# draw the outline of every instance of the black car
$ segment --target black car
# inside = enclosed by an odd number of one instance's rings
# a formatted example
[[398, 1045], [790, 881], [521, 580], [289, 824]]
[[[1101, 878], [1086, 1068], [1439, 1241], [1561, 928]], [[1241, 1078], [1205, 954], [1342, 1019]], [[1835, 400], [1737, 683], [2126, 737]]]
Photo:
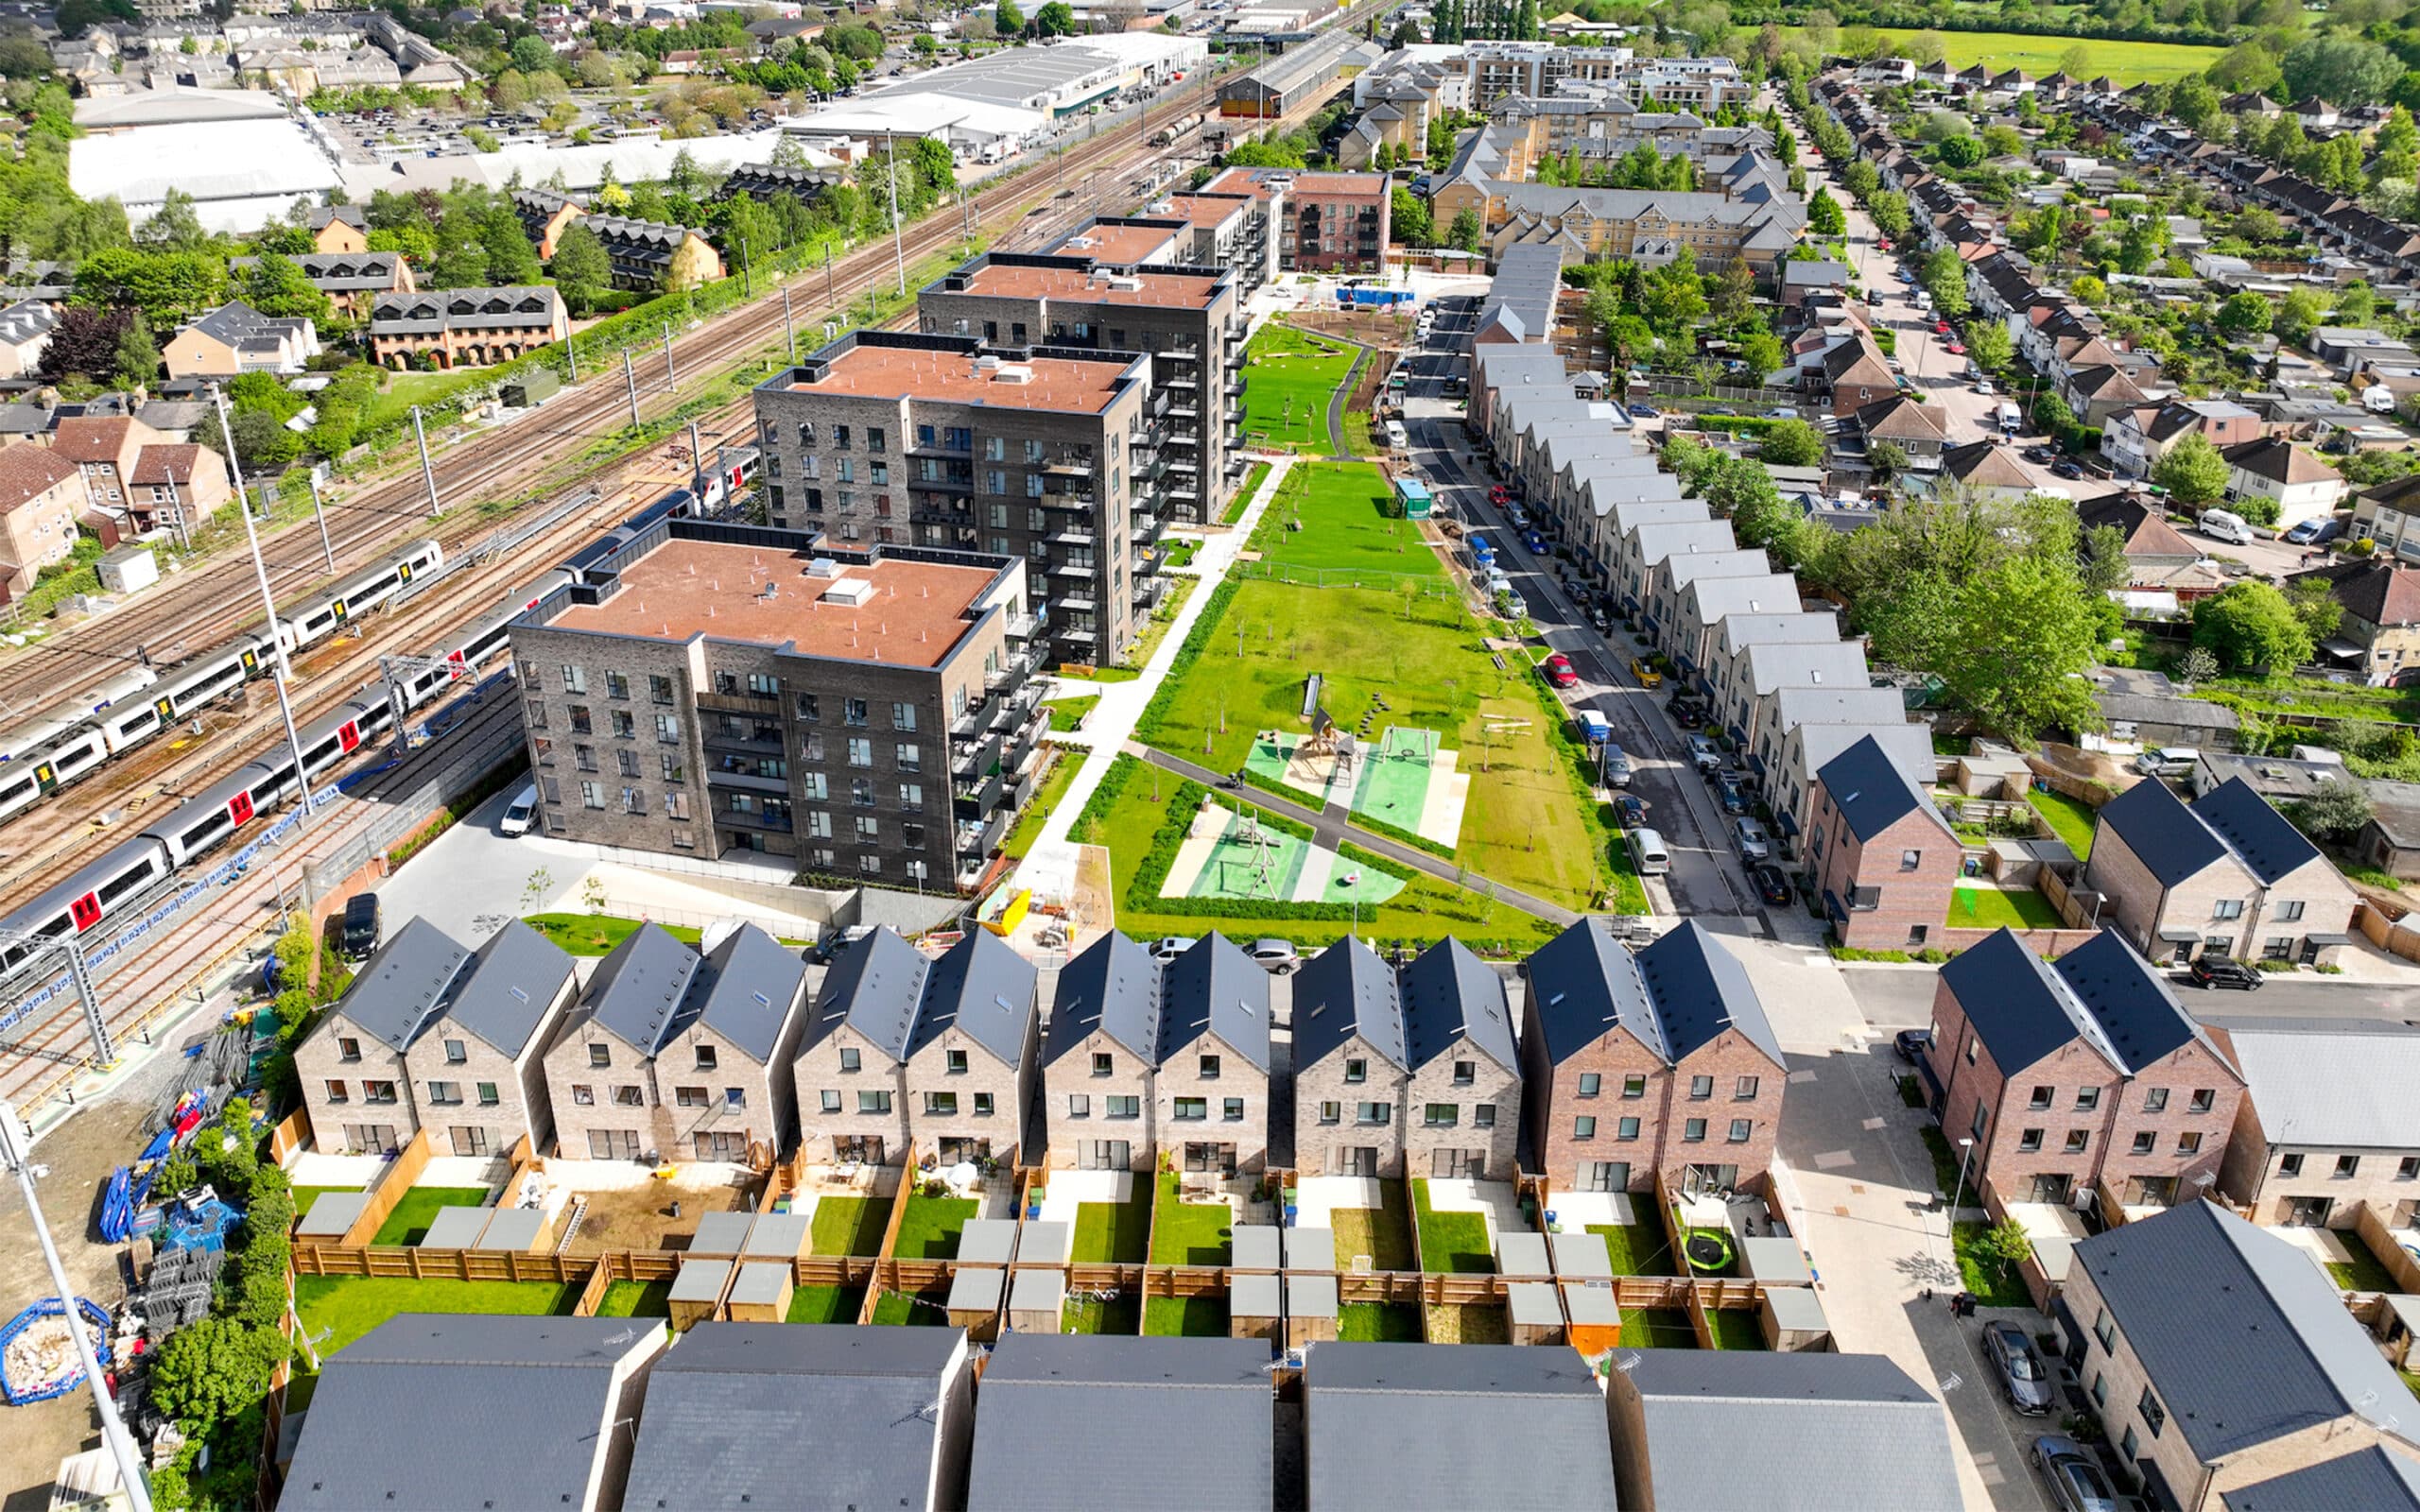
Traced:
[[2082, 479], [2085, 475], [2083, 467], [2078, 463], [2070, 459], [2062, 459], [2051, 466], [2050, 471], [2054, 475], [2064, 479], [2074, 480]]
[[1794, 891], [1787, 876], [1779, 867], [1768, 864], [1754, 868], [1754, 879], [1764, 901], [1775, 904], [1788, 904], [1794, 898]]
[[2228, 988], [2250, 991], [2258, 990], [2263, 984], [2261, 973], [2242, 961], [2228, 956], [2204, 956], [2191, 963], [2188, 975], [2195, 984], [2206, 988]]
[[1932, 1042], [1932, 1031], [1927, 1028], [1901, 1030], [1894, 1035], [1894, 1049], [1902, 1060], [1911, 1065], [1918, 1063]]
[[346, 959], [363, 960], [376, 952], [383, 940], [382, 919], [379, 900], [375, 893], [360, 893], [349, 899], [344, 909], [339, 936], [339, 952]]
[[1705, 712], [1703, 706], [1692, 701], [1675, 699], [1669, 706], [1670, 714], [1676, 724], [1685, 730], [1696, 730], [1704, 724]]

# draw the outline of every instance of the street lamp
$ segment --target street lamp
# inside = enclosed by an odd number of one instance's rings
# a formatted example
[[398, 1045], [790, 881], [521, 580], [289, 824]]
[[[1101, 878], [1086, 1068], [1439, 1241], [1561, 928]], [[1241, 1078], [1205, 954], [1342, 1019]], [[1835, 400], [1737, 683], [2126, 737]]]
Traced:
[[1962, 1203], [1962, 1187], [1972, 1148], [1976, 1142], [1971, 1136], [1958, 1141], [1962, 1152], [1957, 1186], [1949, 1211], [1949, 1222], [1953, 1235], [1957, 1211]]

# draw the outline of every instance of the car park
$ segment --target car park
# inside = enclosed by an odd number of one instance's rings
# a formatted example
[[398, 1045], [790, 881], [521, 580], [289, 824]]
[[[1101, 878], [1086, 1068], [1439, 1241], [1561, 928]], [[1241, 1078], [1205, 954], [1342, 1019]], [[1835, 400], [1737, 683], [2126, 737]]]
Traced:
[[1732, 830], [1735, 840], [1743, 857], [1752, 862], [1762, 862], [1770, 856], [1770, 839], [1762, 825], [1753, 817], [1741, 816], [1734, 820]]
[[2194, 984], [2204, 988], [2230, 988], [2256, 992], [2263, 985], [2262, 973], [2241, 960], [2222, 955], [2203, 955], [2189, 965], [2187, 975]]
[[1292, 972], [1300, 964], [1299, 954], [1290, 942], [1276, 938], [1261, 938], [1253, 943], [1249, 953], [1253, 961], [1272, 974], [1283, 975]]
[[2055, 1403], [2055, 1388], [2038, 1354], [2021, 1328], [2001, 1319], [1986, 1323], [1982, 1331], [1983, 1350], [1996, 1370], [2002, 1392], [2014, 1411], [2027, 1417], [2047, 1415]]
[[1794, 891], [1786, 875], [1779, 867], [1769, 864], [1755, 868], [1754, 879], [1764, 901], [1772, 904], [1786, 905], [1793, 901]]

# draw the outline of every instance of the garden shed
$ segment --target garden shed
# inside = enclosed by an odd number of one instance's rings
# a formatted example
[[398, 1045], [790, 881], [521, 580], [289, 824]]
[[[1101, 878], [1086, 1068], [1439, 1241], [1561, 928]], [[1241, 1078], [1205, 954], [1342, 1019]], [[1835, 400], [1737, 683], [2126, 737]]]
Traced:
[[755, 1214], [746, 1211], [720, 1211], [704, 1214], [693, 1235], [687, 1253], [692, 1256], [736, 1258], [745, 1250], [750, 1231], [755, 1221]]
[[1066, 1277], [1063, 1271], [1039, 1267], [1015, 1270], [1009, 1287], [1007, 1327], [1018, 1332], [1057, 1333], [1062, 1327], [1062, 1312], [1066, 1294]]
[[1239, 1223], [1231, 1227], [1232, 1249], [1230, 1266], [1233, 1270], [1274, 1272], [1280, 1268], [1280, 1231], [1275, 1226]]
[[1334, 1275], [1295, 1274], [1286, 1278], [1286, 1339], [1288, 1349], [1300, 1349], [1311, 1343], [1335, 1341], [1338, 1337], [1339, 1315], [1339, 1285]]
[[1512, 1342], [1519, 1345], [1545, 1345], [1562, 1342], [1564, 1332], [1564, 1316], [1555, 1285], [1543, 1281], [1513, 1281], [1506, 1287]]
[[1326, 1227], [1298, 1227], [1285, 1230], [1285, 1268], [1289, 1272], [1331, 1274], [1337, 1270], [1334, 1230]]
[[1229, 1337], [1239, 1339], [1249, 1338], [1275, 1341], [1280, 1337], [1283, 1318], [1282, 1283], [1274, 1274], [1236, 1274], [1231, 1278], [1229, 1298]]
[[809, 1246], [810, 1219], [808, 1214], [795, 1211], [777, 1211], [760, 1214], [754, 1218], [740, 1251], [741, 1257], [749, 1261], [787, 1263], [806, 1252]]
[[692, 1259], [683, 1262], [667, 1298], [669, 1318], [675, 1331], [684, 1331], [699, 1323], [716, 1320], [735, 1273], [735, 1264], [728, 1260]]
[[780, 1323], [785, 1322], [792, 1295], [792, 1267], [785, 1263], [756, 1262], [740, 1264], [730, 1289], [726, 1310], [727, 1320], [737, 1323]]
[[1569, 1322], [1568, 1340], [1582, 1354], [1592, 1356], [1617, 1346], [1620, 1338], [1621, 1318], [1616, 1293], [1610, 1280], [1586, 1282], [1565, 1282], [1560, 1287], [1561, 1298]]
[[1829, 1329], [1820, 1297], [1812, 1287], [1774, 1287], [1764, 1291], [1760, 1328], [1769, 1349], [1779, 1351], [1821, 1350], [1828, 1348]]
[[971, 1339], [987, 1343], [997, 1335], [1000, 1311], [1004, 1300], [1007, 1271], [996, 1266], [960, 1266], [953, 1276], [945, 1305], [950, 1324], [966, 1330]]
[[1029, 1221], [1025, 1224], [1016, 1243], [1015, 1265], [1020, 1268], [1030, 1266], [1039, 1267], [1066, 1266], [1072, 1260], [1073, 1229], [1069, 1223], [1059, 1221]]
[[487, 1208], [457, 1205], [443, 1207], [438, 1210], [424, 1232], [419, 1247], [425, 1249], [468, 1249], [477, 1247], [481, 1236], [494, 1211]]
[[1566, 1232], [1550, 1235], [1549, 1243], [1554, 1272], [1558, 1278], [1574, 1280], [1611, 1280], [1613, 1273], [1606, 1239], [1601, 1235], [1583, 1231]]
[[366, 1210], [371, 1196], [366, 1191], [324, 1192], [317, 1197], [298, 1227], [297, 1237], [333, 1244], [340, 1240]]
[[1546, 1236], [1537, 1233], [1508, 1229], [1498, 1230], [1496, 1256], [1498, 1272], [1506, 1278], [1542, 1280], [1553, 1275]]

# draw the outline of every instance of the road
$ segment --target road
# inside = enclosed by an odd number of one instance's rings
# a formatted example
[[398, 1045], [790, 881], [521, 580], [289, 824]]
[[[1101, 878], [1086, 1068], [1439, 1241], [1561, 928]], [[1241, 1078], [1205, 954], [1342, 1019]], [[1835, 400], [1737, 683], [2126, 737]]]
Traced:
[[[2396, 1023], [2420, 1022], [2420, 1004], [2409, 988], [2295, 973], [2270, 978], [2255, 993], [2193, 988], [2182, 973], [2169, 973], [2170, 986], [2183, 1005], [2198, 1020], [2221, 1026], [2229, 1021], [2256, 1018], [2368, 1019]], [[1879, 1031], [1928, 1025], [1938, 973], [1891, 967], [1848, 967], [1842, 973], [1866, 1018]]]

